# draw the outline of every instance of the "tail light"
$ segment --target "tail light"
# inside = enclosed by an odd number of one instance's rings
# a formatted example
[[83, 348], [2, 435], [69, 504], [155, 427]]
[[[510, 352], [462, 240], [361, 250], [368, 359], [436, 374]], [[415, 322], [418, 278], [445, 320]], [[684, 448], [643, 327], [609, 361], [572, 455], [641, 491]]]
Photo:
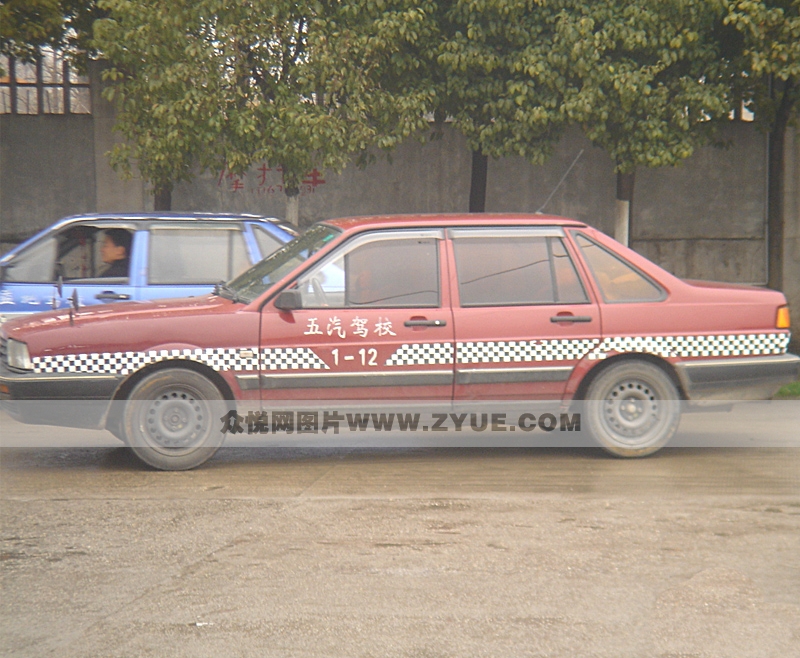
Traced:
[[776, 329], [790, 329], [790, 320], [789, 307], [785, 305], [777, 308], [776, 325]]

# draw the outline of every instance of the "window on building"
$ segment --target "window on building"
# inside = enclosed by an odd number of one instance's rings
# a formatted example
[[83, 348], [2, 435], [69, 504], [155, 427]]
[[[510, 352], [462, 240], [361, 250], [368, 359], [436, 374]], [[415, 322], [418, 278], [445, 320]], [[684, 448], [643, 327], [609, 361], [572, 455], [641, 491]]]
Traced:
[[0, 67], [4, 75], [0, 79], [0, 114], [38, 115], [43, 114], [91, 114], [90, 89], [88, 79], [72, 69], [63, 54], [46, 47], [33, 62], [25, 62], [9, 56], [0, 56]]

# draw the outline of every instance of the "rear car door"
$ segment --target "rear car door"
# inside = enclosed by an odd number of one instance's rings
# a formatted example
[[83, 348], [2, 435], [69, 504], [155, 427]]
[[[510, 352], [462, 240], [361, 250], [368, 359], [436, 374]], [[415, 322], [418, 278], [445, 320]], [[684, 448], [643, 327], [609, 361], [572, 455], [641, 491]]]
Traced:
[[252, 266], [241, 224], [236, 222], [193, 222], [189, 223], [162, 223], [150, 226], [142, 260], [142, 276], [144, 284], [139, 293], [142, 300], [170, 297], [184, 297], [208, 294], [216, 283], [229, 280]]
[[440, 229], [375, 231], [356, 236], [306, 271], [290, 287], [300, 292], [302, 309], [281, 312], [270, 302], [263, 308], [261, 338], [261, 388], [264, 399], [412, 400], [451, 399], [453, 379], [453, 328], [448, 287], [441, 270], [445, 263], [444, 234]]
[[449, 229], [451, 256], [455, 273], [454, 308], [456, 355], [454, 396], [456, 400], [502, 399], [508, 400], [560, 398], [577, 363], [600, 342], [601, 326], [598, 304], [580, 278], [560, 227], [493, 227]]

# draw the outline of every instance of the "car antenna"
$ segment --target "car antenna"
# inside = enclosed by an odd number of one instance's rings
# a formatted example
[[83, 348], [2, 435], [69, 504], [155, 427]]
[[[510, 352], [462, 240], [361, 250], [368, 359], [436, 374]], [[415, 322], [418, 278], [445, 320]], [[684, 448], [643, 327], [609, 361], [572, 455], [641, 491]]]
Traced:
[[70, 308], [70, 326], [74, 325], [74, 314], [78, 312], [79, 306], [79, 299], [78, 295], [77, 288], [74, 288], [70, 300], [71, 303]]
[[63, 295], [63, 276], [59, 275], [56, 283], [54, 287], [55, 288], [52, 301], [52, 309], [55, 310], [60, 304], [57, 305], [56, 300], [56, 291], [58, 294], [59, 301]]
[[541, 214], [542, 210], [546, 207], [552, 198], [555, 193], [560, 187], [563, 183], [570, 172], [582, 155], [585, 149], [581, 149], [571, 164], [558, 183], [552, 191], [542, 206], [537, 210], [536, 209], [536, 214]]

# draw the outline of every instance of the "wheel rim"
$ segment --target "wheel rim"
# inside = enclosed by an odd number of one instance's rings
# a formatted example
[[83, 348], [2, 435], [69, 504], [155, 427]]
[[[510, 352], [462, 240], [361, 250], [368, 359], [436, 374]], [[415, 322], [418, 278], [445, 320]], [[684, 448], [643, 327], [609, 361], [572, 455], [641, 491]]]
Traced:
[[608, 392], [602, 401], [602, 420], [608, 431], [614, 435], [615, 440], [632, 447], [641, 447], [660, 436], [663, 426], [669, 421], [666, 406], [669, 402], [664, 400], [653, 385], [640, 379], [628, 379], [616, 383]]
[[163, 452], [174, 454], [189, 451], [202, 442], [208, 432], [210, 413], [208, 402], [204, 400], [194, 391], [188, 388], [171, 388], [155, 395], [153, 400], [142, 401], [140, 411], [140, 426], [149, 445]]

